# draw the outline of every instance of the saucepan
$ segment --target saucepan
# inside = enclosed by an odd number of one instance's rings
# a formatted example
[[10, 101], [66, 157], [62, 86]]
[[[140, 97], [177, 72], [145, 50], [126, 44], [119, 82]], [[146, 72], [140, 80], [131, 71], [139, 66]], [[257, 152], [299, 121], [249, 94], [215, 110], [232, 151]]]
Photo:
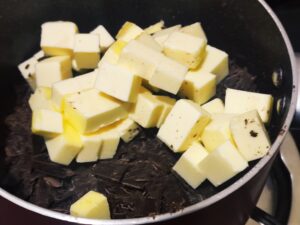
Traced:
[[[131, 21], [145, 27], [163, 19], [167, 25], [184, 24], [190, 24], [199, 20], [206, 32], [210, 44], [224, 50], [229, 54], [230, 58], [256, 76], [256, 82], [259, 92], [272, 94], [275, 99], [272, 120], [268, 126], [273, 144], [268, 154], [253, 165], [251, 169], [222, 190], [218, 191], [207, 199], [176, 212], [153, 216], [133, 219], [99, 220], [93, 220], [77, 218], [34, 205], [15, 196], [11, 190], [0, 188], [0, 195], [18, 205], [34, 212], [63, 221], [84, 224], [145, 224], [149, 223], [168, 224], [181, 224], [186, 222], [209, 225], [238, 225], [246, 222], [255, 206], [264, 185], [270, 169], [292, 120], [295, 109], [297, 92], [297, 78], [293, 50], [284, 28], [269, 6], [262, 0], [122, 0], [68, 0], [46, 0], [38, 1], [30, 0], [24, 1], [13, 0], [0, 2], [0, 102], [0, 119], [1, 125], [0, 134], [0, 181], [7, 171], [5, 167], [5, 148], [11, 143], [7, 141], [8, 130], [4, 123], [5, 119], [13, 112], [18, 101], [16, 97], [16, 88], [25, 82], [21, 77], [17, 69], [17, 65], [32, 55], [39, 47], [40, 25], [47, 21], [65, 20], [77, 23], [82, 32], [88, 32], [98, 25], [103, 23], [114, 35], [125, 21]], [[19, 140], [17, 131], [15, 141], [21, 145], [27, 140]]]

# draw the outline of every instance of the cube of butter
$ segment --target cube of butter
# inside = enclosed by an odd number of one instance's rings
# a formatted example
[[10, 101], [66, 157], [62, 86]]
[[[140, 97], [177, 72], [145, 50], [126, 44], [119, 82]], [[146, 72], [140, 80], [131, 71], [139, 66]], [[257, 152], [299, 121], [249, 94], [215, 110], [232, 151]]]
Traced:
[[245, 169], [248, 165], [247, 161], [243, 158], [233, 144], [229, 141], [227, 141], [216, 149], [216, 150], [207, 155], [201, 162], [199, 165], [200, 170], [205, 174], [207, 178], [214, 186], [218, 186], [222, 184], [237, 174]]
[[157, 61], [155, 71], [152, 75], [149, 80], [149, 84], [168, 92], [173, 94], [177, 94], [184, 80], [185, 76], [187, 72], [187, 67], [186, 67], [175, 61], [167, 57], [162, 54], [160, 54]]
[[99, 94], [98, 90], [94, 89], [88, 90], [76, 93], [70, 95], [65, 98], [64, 107], [64, 111], [65, 119], [69, 121], [80, 133], [89, 133], [97, 131], [100, 128], [106, 126], [126, 117], [128, 113], [126, 107], [127, 105], [117, 100], [103, 94]]
[[206, 102], [213, 97], [216, 93], [216, 76], [210, 73], [197, 71], [198, 72], [189, 71], [185, 77], [185, 78], [180, 90], [180, 94], [181, 94], [199, 104], [202, 104]]
[[141, 34], [135, 39], [139, 42], [153, 49], [154, 50], [161, 52], [162, 51], [162, 47], [160, 46], [158, 42], [156, 42], [152, 36], [146, 33], [143, 33]]
[[42, 49], [45, 53], [45, 54], [50, 56], [65, 55], [72, 55], [73, 52], [74, 40], [75, 35], [78, 31], [77, 25], [71, 22], [60, 21], [56, 21], [54, 22], [47, 22], [43, 24], [42, 25], [41, 43], [40, 44]]
[[129, 115], [129, 117], [143, 127], [146, 128], [156, 127], [163, 109], [163, 105], [158, 101], [157, 101], [151, 93], [146, 89], [142, 88], [139, 93], [135, 105], [133, 105]]
[[165, 41], [167, 40], [170, 35], [176, 31], [178, 31], [181, 27], [181, 25], [176, 25], [174, 26], [160, 30], [159, 30], [155, 32], [154, 31], [153, 37], [157, 43], [158, 43], [162, 46], [163, 46]]
[[100, 46], [99, 48], [100, 43], [99, 36], [95, 34], [76, 34], [75, 36], [74, 51], [74, 59], [79, 70], [80, 69], [93, 69], [97, 68], [98, 63], [100, 59]]
[[221, 99], [217, 98], [214, 99], [200, 106], [207, 111], [212, 114], [213, 113], [224, 113], [225, 110], [223, 101]]
[[69, 123], [65, 122], [64, 123], [64, 130], [62, 134], [57, 136], [51, 139], [47, 139], [46, 141], [46, 145], [50, 159], [51, 161], [64, 165], [69, 165], [76, 156], [80, 151], [82, 147], [82, 143], [81, 138], [79, 134]]
[[256, 110], [254, 110], [235, 117], [230, 121], [230, 128], [235, 142], [239, 151], [246, 160], [249, 161], [257, 159], [262, 157], [267, 154], [271, 146], [270, 140], [269, 139], [268, 134], [261, 120], [259, 115]]
[[181, 32], [201, 38], [207, 41], [207, 38], [203, 29], [200, 23], [198, 22], [182, 27], [180, 30], [180, 32]]
[[44, 87], [38, 87], [33, 94], [32, 93], [29, 99], [29, 105], [32, 111], [42, 109], [52, 110], [54, 109], [53, 104], [51, 100], [51, 96], [52, 92], [50, 88]]
[[125, 120], [120, 121], [119, 125], [117, 125], [116, 130], [120, 136], [123, 141], [127, 143], [128, 142], [129, 142], [136, 136], [137, 136], [140, 131], [138, 124], [131, 119], [129, 118], [123, 119]]
[[217, 77], [217, 81], [218, 83], [222, 80], [228, 75], [229, 71], [228, 54], [225, 52], [213, 47], [208, 45], [206, 48], [206, 52], [203, 61], [200, 66], [197, 70], [199, 70], [215, 74]]
[[97, 134], [91, 133], [93, 134], [81, 135], [81, 139], [83, 147], [79, 153], [76, 158], [76, 162], [80, 163], [93, 162], [97, 161], [98, 159], [99, 153], [102, 145], [102, 141], [99, 134], [95, 133]]
[[54, 83], [52, 87], [52, 100], [55, 104], [58, 109], [62, 109], [62, 105], [64, 97], [70, 94], [72, 94], [86, 90], [92, 89], [94, 86], [96, 79], [98, 71], [96, 70], [79, 76]]
[[183, 154], [173, 167], [173, 170], [189, 184], [192, 188], [196, 189], [206, 178], [205, 174], [203, 172], [200, 168], [199, 165], [201, 162], [208, 154], [206, 150], [200, 143], [196, 142], [194, 142]]
[[107, 50], [100, 61], [99, 61], [98, 65], [99, 69], [103, 63], [106, 62], [113, 64], [117, 64], [118, 61], [120, 56], [121, 52], [123, 49], [127, 44], [128, 43], [120, 40], [118, 40], [112, 44]]
[[131, 72], [125, 69], [118, 65], [114, 65], [107, 62], [104, 62], [101, 67], [100, 66], [95, 86], [95, 88], [104, 93], [111, 96], [123, 101], [128, 102], [135, 102], [137, 98], [137, 95], [141, 86], [142, 79]]
[[198, 140], [201, 135], [203, 130], [210, 120], [210, 115], [198, 105], [191, 101], [182, 99], [177, 101], [165, 121], [160, 128], [157, 135], [160, 140], [164, 142], [167, 146], [175, 152], [182, 152], [186, 150], [191, 145], [193, 141]]
[[200, 138], [206, 149], [210, 152], [214, 151], [214, 150], [227, 141], [230, 141], [233, 145], [234, 143], [230, 128], [230, 121], [233, 116], [228, 116], [225, 114], [221, 114], [217, 117], [212, 116], [212, 120], [205, 128]]
[[95, 192], [96, 191], [90, 191], [74, 203], [71, 205], [70, 212], [71, 215], [76, 217], [80, 217], [94, 219], [110, 219], [110, 214], [109, 205], [107, 199], [103, 194]]
[[36, 64], [36, 83], [37, 87], [49, 87], [51, 88], [54, 83], [71, 77], [72, 75], [72, 71], [71, 58], [68, 56], [58, 56], [54, 57], [48, 58]]
[[245, 113], [252, 110], [257, 110], [261, 118], [264, 123], [268, 123], [270, 119], [272, 111], [273, 103], [273, 99], [272, 95], [250, 92], [239, 90], [227, 88], [226, 90], [225, 103], [225, 112], [228, 113], [233, 113], [238, 114]]
[[187, 67], [191, 69], [193, 69], [197, 68], [202, 61], [204, 57], [205, 53], [205, 49], [207, 41], [204, 39], [200, 38], [187, 34], [177, 31], [173, 32], [164, 43], [164, 47], [163, 52], [169, 57], [179, 62]]
[[176, 100], [170, 97], [166, 96], [162, 96], [154, 95], [154, 97], [163, 107], [163, 108], [158, 121], [156, 126], [158, 127], [156, 128], [160, 128], [161, 126], [164, 122], [166, 118], [170, 112], [176, 102]]
[[157, 32], [161, 30], [162, 30], [162, 29], [164, 26], [164, 21], [162, 20], [158, 22], [152, 25], [151, 25], [148, 27], [144, 29], [144, 32], [151, 35], [152, 34]]
[[135, 24], [127, 21], [121, 28], [118, 32], [117, 36], [116, 34], [116, 39], [128, 42], [134, 39], [142, 33], [144, 32], [142, 28], [141, 28]]
[[35, 90], [36, 86], [35, 70], [35, 66], [38, 62], [38, 60], [36, 58], [32, 57], [19, 64], [18, 67], [18, 68], [21, 74], [26, 81], [30, 86], [32, 90]]
[[63, 131], [63, 118], [61, 114], [57, 112], [49, 110], [44, 109], [40, 109], [38, 110], [34, 110], [32, 114], [32, 132], [35, 134], [43, 136], [47, 138], [56, 136], [57, 135], [62, 133]]
[[115, 41], [114, 39], [103, 25], [98, 25], [94, 30], [89, 33], [93, 34], [97, 34], [99, 36], [100, 42], [100, 47], [101, 51], [105, 52], [114, 42]]
[[116, 130], [117, 129], [110, 129], [112, 130], [108, 130], [101, 133], [101, 137], [102, 145], [99, 154], [99, 159], [109, 159], [113, 158], [116, 153], [120, 140], [120, 136]]

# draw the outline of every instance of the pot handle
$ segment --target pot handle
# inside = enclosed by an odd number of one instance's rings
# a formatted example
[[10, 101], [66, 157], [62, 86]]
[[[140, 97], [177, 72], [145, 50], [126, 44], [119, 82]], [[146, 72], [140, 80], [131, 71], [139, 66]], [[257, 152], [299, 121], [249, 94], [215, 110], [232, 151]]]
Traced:
[[264, 225], [283, 225], [283, 224], [277, 221], [274, 217], [267, 213], [263, 210], [257, 207], [256, 206], [252, 213], [251, 218], [257, 222]]

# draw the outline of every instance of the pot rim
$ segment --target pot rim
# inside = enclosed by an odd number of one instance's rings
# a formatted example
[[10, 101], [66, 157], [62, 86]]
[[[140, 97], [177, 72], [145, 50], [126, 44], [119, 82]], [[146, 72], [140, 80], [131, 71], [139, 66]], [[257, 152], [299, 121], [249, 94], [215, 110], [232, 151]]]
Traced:
[[56, 219], [75, 223], [84, 224], [120, 225], [123, 224], [146, 224], [155, 222], [159, 222], [171, 219], [191, 213], [209, 206], [226, 197], [241, 187], [255, 176], [269, 161], [278, 150], [280, 145], [288, 131], [288, 129], [292, 121], [294, 113], [296, 108], [298, 88], [296, 64], [294, 52], [287, 34], [279, 19], [267, 3], [263, 0], [257, 0], [272, 18], [281, 34], [287, 48], [290, 59], [292, 69], [293, 81], [293, 86], [290, 107], [285, 121], [282, 127], [282, 133], [278, 135], [268, 154], [261, 159], [251, 170], [242, 177], [227, 188], [208, 198], [198, 203], [194, 204], [174, 213], [168, 213], [162, 214], [152, 217], [147, 217], [127, 219], [100, 220], [80, 218], [65, 214], [53, 211], [49, 209], [43, 208], [28, 202], [11, 194], [0, 187], [0, 196], [1, 196], [19, 206], [39, 214]]

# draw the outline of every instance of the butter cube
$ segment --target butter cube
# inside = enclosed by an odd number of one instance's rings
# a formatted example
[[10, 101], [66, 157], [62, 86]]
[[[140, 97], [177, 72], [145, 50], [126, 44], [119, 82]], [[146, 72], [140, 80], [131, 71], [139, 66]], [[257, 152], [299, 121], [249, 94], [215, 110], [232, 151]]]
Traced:
[[141, 43], [153, 49], [154, 50], [161, 52], [162, 50], [162, 48], [159, 43], [156, 42], [152, 36], [146, 33], [143, 33], [137, 37], [136, 40]]
[[75, 35], [74, 54], [74, 59], [79, 70], [80, 69], [92, 69], [96, 68], [100, 59], [100, 49], [99, 47], [100, 43], [99, 36], [95, 34], [77, 34]]
[[76, 162], [80, 163], [93, 162], [97, 161], [102, 144], [101, 135], [92, 133], [93, 134], [81, 135], [81, 139], [83, 147], [79, 153], [76, 158]]
[[228, 88], [227, 90], [226, 88], [225, 105], [225, 112], [228, 113], [234, 113], [238, 114], [245, 113], [252, 110], [257, 110], [261, 118], [264, 123], [268, 123], [270, 119], [272, 111], [273, 103], [273, 99], [272, 95], [266, 94], [257, 93], [244, 91], [233, 89]]
[[79, 133], [69, 124], [65, 122], [64, 125], [64, 130], [62, 134], [54, 138], [46, 140], [46, 145], [50, 159], [51, 161], [64, 165], [69, 165], [76, 156], [80, 151], [82, 147], [82, 142]]
[[42, 60], [45, 56], [45, 53], [41, 50], [39, 51], [33, 55], [33, 59], [34, 58], [38, 61]]
[[209, 152], [213, 151], [221, 145], [226, 142], [229, 141], [234, 144], [234, 143], [230, 129], [230, 121], [233, 116], [228, 116], [225, 114], [219, 114], [218, 118], [212, 115], [212, 120], [205, 128], [201, 136], [201, 140], [205, 147]]
[[79, 76], [54, 83], [52, 87], [52, 100], [55, 104], [58, 109], [62, 109], [62, 105], [64, 97], [70, 94], [72, 94], [91, 89], [93, 88], [95, 83], [98, 71], [96, 70]]
[[133, 119], [128, 118], [123, 120], [122, 120], [118, 126], [117, 124], [116, 130], [120, 136], [122, 140], [126, 143], [130, 142], [135, 137], [136, 137], [140, 131], [140, 129], [137, 123], [132, 120]]
[[231, 142], [227, 141], [223, 145], [219, 146], [216, 150], [207, 155], [202, 161], [199, 165], [200, 170], [206, 175], [208, 180], [215, 186], [219, 186], [240, 172], [247, 168], [248, 164]]
[[251, 161], [262, 157], [267, 154], [271, 146], [271, 143], [269, 139], [268, 134], [261, 120], [259, 115], [256, 110], [253, 110], [233, 118], [230, 123], [230, 126], [233, 137], [239, 151], [242, 155], [247, 161]]
[[92, 191], [90, 191], [82, 197], [77, 201], [71, 205], [70, 212], [71, 215], [76, 217], [80, 217], [94, 219], [110, 219], [110, 214], [109, 205], [107, 199], [103, 194]]
[[36, 83], [37, 87], [49, 87], [51, 88], [54, 83], [71, 77], [72, 76], [72, 72], [71, 59], [69, 56], [58, 56], [54, 57], [48, 58], [36, 64]]
[[123, 49], [120, 55], [119, 59], [118, 64], [129, 70], [133, 73], [136, 74], [142, 78], [148, 80], [152, 77], [153, 73], [155, 72], [157, 63], [162, 54], [155, 50], [154, 50], [135, 40], [133, 40], [128, 43]]
[[129, 115], [129, 117], [140, 125], [145, 128], [156, 127], [157, 124], [159, 120], [161, 113], [163, 109], [163, 105], [158, 102], [151, 93], [145, 89], [141, 89], [140, 93], [138, 94], [137, 101], [134, 106], [133, 106]]
[[121, 40], [127, 42], [128, 42], [134, 39], [142, 33], [144, 32], [142, 28], [141, 28], [135, 24], [127, 21], [122, 27], [119, 31], [116, 37], [117, 40]]
[[151, 35], [152, 34], [162, 30], [162, 29], [164, 26], [164, 21], [162, 20], [158, 22], [152, 25], [151, 25], [148, 27], [144, 29], [144, 32]]
[[98, 25], [94, 30], [89, 33], [94, 34], [95, 34], [99, 35], [100, 43], [100, 47], [101, 51], [105, 51], [113, 44], [115, 40], [114, 39], [103, 25]]
[[202, 63], [198, 69], [196, 70], [199, 70], [215, 74], [217, 77], [217, 81], [218, 83], [222, 80], [228, 75], [229, 71], [228, 54], [225, 52], [213, 47], [208, 45], [206, 48], [206, 53]]
[[207, 41], [207, 38], [203, 29], [200, 23], [198, 22], [182, 27], [180, 30], [180, 32], [181, 32], [201, 38]]
[[109, 63], [103, 63], [99, 70], [97, 78], [95, 85], [95, 88], [104, 93], [111, 96], [123, 101], [128, 102], [135, 102], [137, 98], [137, 95], [141, 86], [142, 79], [131, 72], [123, 68], [118, 65], [114, 65]]
[[157, 43], [158, 42], [161, 46], [163, 46], [165, 41], [169, 38], [170, 35], [176, 31], [178, 31], [181, 27], [181, 25], [177, 25], [167, 28], [158, 31], [153, 34], [153, 37]]
[[74, 40], [75, 35], [78, 31], [77, 25], [71, 22], [60, 21], [56, 21], [54, 22], [47, 22], [43, 24], [42, 25], [41, 43], [40, 44], [42, 49], [45, 53], [45, 54], [50, 56], [65, 55], [72, 55], [73, 52]]
[[43, 136], [47, 138], [55, 136], [62, 133], [63, 131], [63, 118], [61, 114], [57, 112], [49, 110], [43, 109], [39, 109], [41, 110], [34, 110], [32, 114], [32, 132], [35, 134]]
[[213, 113], [224, 113], [225, 110], [223, 101], [221, 99], [217, 98], [214, 99], [210, 101], [205, 104], [204, 103], [201, 107], [207, 111], [208, 112], [212, 114]]
[[117, 150], [120, 140], [120, 136], [116, 131], [114, 128], [113, 130], [109, 130], [101, 134], [101, 138], [102, 144], [101, 149], [99, 155], [99, 159], [109, 159], [113, 158]]
[[160, 128], [157, 135], [159, 139], [165, 143], [169, 148], [175, 152], [182, 152], [188, 149], [188, 148], [194, 141], [199, 139], [205, 127], [210, 121], [210, 115], [198, 105], [191, 101], [182, 99], [178, 100]]
[[115, 41], [105, 53], [100, 61], [99, 61], [98, 65], [99, 69], [103, 63], [106, 62], [113, 64], [117, 64], [118, 61], [121, 53], [123, 49], [127, 44], [126, 42], [119, 40]]
[[202, 104], [206, 102], [213, 97], [216, 93], [216, 76], [210, 73], [197, 71], [198, 72], [195, 72], [189, 71], [185, 77], [185, 78], [180, 90], [180, 93], [190, 99], [199, 104]]
[[154, 72], [149, 80], [149, 83], [154, 86], [168, 92], [173, 94], [177, 94], [184, 80], [184, 78], [187, 72], [187, 67], [186, 67], [175, 61], [163, 55], [160, 55], [162, 56], [158, 56], [159, 60], [156, 66], [155, 72]]
[[198, 67], [204, 57], [205, 53], [205, 49], [207, 41], [201, 38], [200, 38], [187, 34], [177, 31], [173, 32], [164, 43], [164, 47], [163, 52], [169, 57], [179, 62], [187, 67], [191, 69], [194, 69]]
[[199, 167], [199, 165], [201, 162], [208, 154], [204, 147], [199, 143], [198, 142], [194, 142], [183, 154], [173, 167], [173, 170], [188, 183], [191, 187], [195, 189], [206, 179], [206, 175], [203, 172]]
[[53, 108], [53, 104], [51, 100], [51, 94], [52, 92], [50, 88], [42, 87], [38, 87], [33, 94], [32, 93], [29, 99], [29, 105], [32, 111], [42, 109], [52, 110]]
[[160, 128], [161, 126], [164, 122], [166, 118], [170, 112], [176, 102], [176, 100], [170, 97], [164, 96], [158, 96], [154, 95], [154, 97], [163, 107], [163, 108], [158, 121], [156, 126], [158, 127], [156, 128]]
[[66, 97], [64, 105], [64, 111], [65, 119], [69, 121], [80, 133], [89, 133], [97, 131], [100, 128], [106, 126], [115, 122], [127, 116], [127, 109], [125, 104], [110, 97], [99, 93], [96, 89], [91, 89], [81, 92], [72, 94]]
[[36, 86], [35, 75], [35, 65], [39, 62], [33, 57], [32, 57], [18, 65], [18, 68], [21, 74], [26, 81], [28, 83], [32, 90], [35, 90]]

